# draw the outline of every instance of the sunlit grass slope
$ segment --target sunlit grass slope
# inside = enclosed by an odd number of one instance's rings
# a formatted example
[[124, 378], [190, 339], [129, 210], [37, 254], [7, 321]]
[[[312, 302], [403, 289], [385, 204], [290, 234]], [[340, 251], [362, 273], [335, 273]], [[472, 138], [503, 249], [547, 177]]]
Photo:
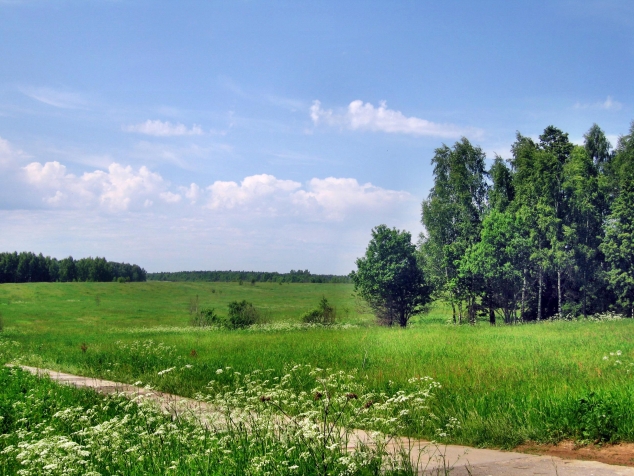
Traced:
[[[369, 315], [358, 315], [349, 285], [248, 285], [204, 283], [150, 283], [126, 285], [108, 284], [0, 286], [0, 309], [5, 321], [4, 339], [19, 342], [19, 347], [4, 351], [4, 359], [20, 354], [26, 363], [129, 382], [140, 380], [165, 390], [188, 396], [202, 390], [219, 368], [230, 367], [241, 372], [270, 368], [282, 376], [285, 366], [295, 363], [306, 363], [325, 368], [356, 370], [377, 390], [397, 390], [409, 377], [430, 375], [443, 385], [432, 409], [442, 422], [455, 415], [463, 424], [454, 441], [473, 445], [512, 446], [528, 439], [548, 441], [571, 437], [583, 440], [634, 440], [634, 376], [628, 370], [634, 359], [634, 321], [592, 322], [558, 322], [535, 325], [489, 327], [485, 324], [458, 327], [443, 323], [447, 317], [445, 309], [437, 309], [432, 316], [420, 318], [407, 330], [373, 327]], [[299, 315], [324, 295], [341, 309], [349, 308], [347, 320], [355, 327], [231, 331], [187, 329], [189, 299], [198, 293], [201, 304], [216, 306], [221, 312], [231, 299], [247, 299], [262, 307], [267, 306], [274, 321], [299, 322]], [[184, 369], [187, 363], [190, 368], [159, 375], [160, 371], [174, 367]]]

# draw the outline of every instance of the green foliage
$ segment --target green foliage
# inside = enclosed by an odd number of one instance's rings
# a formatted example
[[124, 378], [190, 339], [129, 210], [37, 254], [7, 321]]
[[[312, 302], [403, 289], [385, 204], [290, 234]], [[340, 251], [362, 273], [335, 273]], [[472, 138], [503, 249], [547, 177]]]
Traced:
[[201, 282], [235, 282], [240, 280], [253, 283], [258, 282], [315, 283], [350, 283], [350, 278], [347, 276], [312, 274], [307, 270], [292, 270], [288, 273], [244, 271], [189, 271], [148, 273], [147, 278], [154, 281], [178, 281]]
[[584, 136], [584, 146], [576, 146], [569, 141], [568, 134], [553, 126], [547, 126], [537, 141], [518, 133], [508, 164], [497, 155], [488, 173], [484, 172], [484, 153], [464, 139], [449, 147], [444, 145], [436, 150], [432, 160], [435, 181], [428, 197], [422, 204], [422, 222], [426, 230], [419, 241], [418, 262], [434, 292], [434, 298], [450, 303], [455, 322], [476, 322], [478, 313], [487, 312], [491, 323], [501, 314], [506, 322], [562, 318], [566, 315], [586, 317], [611, 310], [634, 316], [634, 163], [634, 122], [629, 134], [620, 138], [614, 153], [603, 131], [595, 124]]
[[634, 317], [634, 122], [629, 135], [622, 138], [616, 153], [615, 159], [619, 165], [618, 174], [619, 179], [616, 198], [612, 204], [610, 212], [605, 224], [605, 238], [600, 248], [609, 267], [607, 274], [609, 285], [616, 294], [619, 300], [619, 304], [626, 310], [630, 317]]
[[336, 323], [336, 310], [334, 306], [330, 305], [325, 297], [322, 297], [317, 307], [304, 313], [300, 318], [304, 323], [314, 324], [329, 325]]
[[216, 312], [214, 308], [200, 308], [194, 315], [191, 321], [191, 325], [195, 327], [208, 327], [221, 324], [222, 321]]
[[594, 392], [590, 392], [578, 400], [574, 418], [578, 439], [583, 442], [588, 443], [611, 443], [616, 440], [618, 433], [618, 426], [615, 420], [614, 409], [617, 406], [612, 402]]
[[465, 255], [460, 261], [460, 275], [463, 280], [470, 282], [474, 289], [483, 291], [486, 296], [485, 302], [491, 309], [491, 313], [495, 309], [501, 309], [505, 323], [515, 323], [518, 319], [517, 312], [521, 306], [521, 298], [524, 285], [524, 270], [527, 266], [529, 253], [529, 241], [523, 234], [522, 223], [517, 215], [507, 212], [502, 212], [492, 209], [483, 222], [480, 241], [470, 247]]
[[351, 274], [356, 291], [370, 306], [381, 323], [390, 326], [397, 322], [402, 328], [406, 326], [411, 316], [421, 312], [430, 299], [431, 292], [424, 279], [423, 273], [417, 264], [415, 247], [411, 242], [411, 236], [409, 232], [390, 229], [386, 225], [381, 225], [372, 229], [372, 238], [368, 246], [364, 257], [356, 260], [357, 270]]
[[75, 281], [108, 282], [121, 278], [125, 280], [138, 282], [146, 280], [146, 271], [137, 265], [132, 265], [125, 263], [109, 262], [104, 258], [83, 258], [75, 261], [72, 256], [58, 261], [56, 258], [44, 257], [41, 253], [37, 255], [29, 252], [15, 253], [0, 253], [0, 283], [45, 282], [71, 282]]
[[228, 313], [227, 318], [224, 322], [224, 325], [230, 329], [238, 329], [245, 328], [263, 321], [262, 314], [254, 307], [252, 303], [243, 300], [241, 301], [233, 301], [228, 304]]
[[445, 145], [437, 149], [432, 160], [435, 181], [427, 199], [422, 202], [422, 222], [426, 230], [421, 236], [421, 261], [430, 283], [434, 284], [438, 296], [447, 300], [452, 306], [455, 321], [456, 307], [458, 305], [459, 320], [462, 320], [462, 303], [466, 301], [469, 322], [475, 322], [476, 298], [476, 290], [469, 284], [460, 279], [458, 262], [463, 257], [470, 245], [476, 242], [480, 234], [481, 224], [486, 205], [488, 186], [486, 182], [485, 154], [479, 147], [475, 147], [464, 137], [451, 148]]

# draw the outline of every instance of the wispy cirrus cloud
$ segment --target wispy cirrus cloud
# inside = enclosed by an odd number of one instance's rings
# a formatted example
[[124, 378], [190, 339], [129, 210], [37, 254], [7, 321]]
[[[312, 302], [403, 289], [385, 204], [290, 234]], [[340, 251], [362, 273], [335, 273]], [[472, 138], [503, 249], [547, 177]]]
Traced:
[[190, 128], [180, 123], [173, 124], [169, 121], [151, 120], [144, 121], [146, 122], [122, 127], [125, 132], [129, 132], [155, 136], [167, 137], [172, 136], [183, 136], [202, 135], [203, 131], [201, 127], [195, 124]]
[[40, 88], [22, 88], [21, 92], [32, 99], [51, 106], [64, 109], [85, 109], [88, 105], [88, 101], [80, 94], [75, 92], [63, 91], [41, 86]]
[[354, 130], [363, 130], [390, 133], [407, 134], [417, 136], [425, 136], [447, 138], [458, 138], [464, 135], [469, 135], [473, 137], [480, 137], [482, 133], [481, 129], [471, 128], [463, 128], [449, 123], [437, 123], [416, 117], [407, 117], [400, 111], [389, 109], [384, 100], [376, 107], [370, 103], [364, 103], [360, 100], [352, 101], [345, 111], [337, 113], [330, 109], [326, 110], [322, 108], [320, 101], [315, 100], [310, 109], [310, 116], [315, 125], [324, 124], [330, 126], [336, 126]]
[[607, 96], [606, 100], [593, 103], [583, 103], [577, 102], [574, 106], [575, 109], [597, 109], [611, 111], [617, 111], [622, 110], [623, 104], [615, 100], [611, 96]]

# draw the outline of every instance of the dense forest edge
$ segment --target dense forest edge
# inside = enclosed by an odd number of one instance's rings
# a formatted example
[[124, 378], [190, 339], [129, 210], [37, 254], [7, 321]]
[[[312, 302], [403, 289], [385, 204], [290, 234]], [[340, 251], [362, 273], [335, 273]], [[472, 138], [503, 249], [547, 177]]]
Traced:
[[614, 148], [600, 127], [594, 124], [584, 136], [583, 146], [569, 142], [568, 134], [553, 126], [548, 126], [537, 140], [518, 133], [508, 160], [496, 155], [490, 168], [486, 168], [484, 151], [463, 138], [451, 147], [444, 145], [436, 150], [432, 162], [435, 181], [427, 199], [422, 202], [422, 223], [425, 229], [418, 243], [418, 261], [434, 299], [442, 299], [451, 304], [454, 322], [475, 322], [478, 316], [487, 317], [493, 325], [498, 318], [506, 323], [586, 316], [608, 312], [634, 317], [634, 121], [627, 135], [621, 136]]
[[148, 273], [146, 278], [150, 281], [174, 281], [227, 282], [252, 282], [307, 283], [351, 283], [350, 276], [312, 274], [307, 270], [292, 270], [288, 273], [270, 272], [240, 271], [192, 271]]
[[54, 282], [144, 282], [147, 278], [147, 271], [135, 264], [112, 262], [100, 257], [89, 257], [76, 260], [71, 256], [60, 260], [30, 252], [13, 253], [5, 252], [0, 254], [0, 283]]

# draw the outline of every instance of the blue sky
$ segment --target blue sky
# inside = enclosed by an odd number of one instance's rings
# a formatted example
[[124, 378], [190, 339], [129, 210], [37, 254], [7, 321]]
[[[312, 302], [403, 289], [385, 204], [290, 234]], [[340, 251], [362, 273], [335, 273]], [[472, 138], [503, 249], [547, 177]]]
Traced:
[[634, 118], [634, 4], [630, 1], [444, 1], [209, 2], [0, 0], [0, 203], [0, 249], [40, 251], [57, 257], [98, 255], [113, 260], [138, 263], [151, 271], [193, 269], [309, 270], [326, 273], [348, 273], [366, 247], [372, 227], [381, 223], [420, 233], [419, 206], [432, 184], [430, 161], [435, 148], [465, 136], [484, 149], [491, 160], [496, 152], [507, 158], [516, 131], [535, 137], [550, 123], [565, 130], [576, 143], [593, 123], [599, 123], [614, 144]]

